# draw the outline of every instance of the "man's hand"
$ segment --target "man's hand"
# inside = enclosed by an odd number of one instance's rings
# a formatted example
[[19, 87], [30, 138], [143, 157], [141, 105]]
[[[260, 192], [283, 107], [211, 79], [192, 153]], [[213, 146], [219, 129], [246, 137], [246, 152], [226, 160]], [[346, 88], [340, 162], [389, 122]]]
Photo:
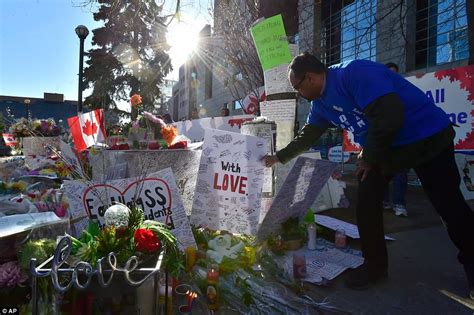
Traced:
[[362, 181], [364, 181], [367, 177], [373, 166], [361, 159], [359, 159], [357, 163], [356, 176]]
[[271, 167], [276, 164], [280, 162], [277, 157], [276, 155], [266, 155], [261, 159], [266, 167]]

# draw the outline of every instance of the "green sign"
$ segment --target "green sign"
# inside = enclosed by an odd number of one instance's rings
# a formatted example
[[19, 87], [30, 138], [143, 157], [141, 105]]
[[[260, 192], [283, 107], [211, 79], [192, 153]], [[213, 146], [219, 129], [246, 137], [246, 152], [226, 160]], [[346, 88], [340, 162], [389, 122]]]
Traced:
[[251, 32], [262, 67], [264, 71], [273, 68], [282, 64], [286, 64], [290, 63], [292, 58], [290, 52], [287, 40], [282, 17], [281, 14], [267, 19], [251, 27]]

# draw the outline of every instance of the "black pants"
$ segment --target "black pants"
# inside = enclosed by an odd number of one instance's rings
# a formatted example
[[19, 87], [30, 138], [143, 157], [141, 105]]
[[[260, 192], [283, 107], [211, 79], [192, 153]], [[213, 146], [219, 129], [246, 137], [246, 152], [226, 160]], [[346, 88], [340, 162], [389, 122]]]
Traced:
[[[414, 168], [430, 201], [444, 222], [450, 238], [459, 250], [458, 259], [469, 273], [474, 273], [474, 213], [467, 204], [459, 188], [460, 182], [460, 176], [455, 162], [453, 146], [450, 146], [433, 159]], [[388, 264], [387, 251], [384, 239], [383, 217], [382, 204], [385, 188], [391, 178], [383, 176], [379, 170], [373, 169], [363, 182], [359, 182], [357, 212], [357, 222], [360, 234], [363, 254], [370, 270], [375, 272], [387, 270]]]

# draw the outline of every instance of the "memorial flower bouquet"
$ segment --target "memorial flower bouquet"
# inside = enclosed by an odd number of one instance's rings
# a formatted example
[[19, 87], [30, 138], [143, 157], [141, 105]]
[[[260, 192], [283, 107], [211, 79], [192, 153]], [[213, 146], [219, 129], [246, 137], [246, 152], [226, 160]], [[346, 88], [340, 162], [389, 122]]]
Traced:
[[31, 129], [32, 129], [34, 134], [38, 136], [49, 137], [59, 136], [61, 133], [61, 129], [56, 123], [54, 119], [50, 118], [48, 119], [37, 119], [32, 121], [31, 125]]
[[51, 118], [47, 119], [36, 119], [30, 122], [25, 118], [21, 118], [11, 125], [11, 133], [17, 138], [27, 137], [31, 136], [52, 137], [61, 135], [61, 128], [56, 124], [55, 120]]
[[31, 136], [31, 130], [30, 125], [27, 119], [25, 118], [21, 118], [11, 125], [10, 130], [14, 137], [18, 139], [19, 138]]
[[94, 263], [100, 258], [108, 256], [110, 253], [114, 253], [119, 264], [123, 264], [129, 260], [131, 256], [136, 256], [139, 262], [145, 263], [152, 258], [156, 258], [161, 250], [166, 250], [164, 265], [170, 270], [180, 269], [182, 265], [179, 258], [180, 254], [177, 245], [177, 241], [166, 225], [156, 221], [144, 221], [143, 211], [136, 206], [128, 207], [122, 204], [115, 204], [107, 209], [104, 214], [105, 226], [101, 229], [98, 223], [93, 221], [90, 222], [87, 229], [83, 231], [79, 238], [70, 237], [72, 241], [72, 253], [70, 264], [74, 264], [80, 261]]

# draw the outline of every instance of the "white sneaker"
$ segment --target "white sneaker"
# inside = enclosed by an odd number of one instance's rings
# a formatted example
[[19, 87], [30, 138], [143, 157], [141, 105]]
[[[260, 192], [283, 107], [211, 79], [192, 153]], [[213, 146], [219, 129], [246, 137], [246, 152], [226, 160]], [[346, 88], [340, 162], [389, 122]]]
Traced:
[[383, 202], [383, 209], [386, 210], [392, 209], [392, 206], [390, 202]]
[[402, 216], [407, 217], [407, 211], [405, 207], [405, 206], [399, 204], [395, 204], [393, 208], [394, 211], [396, 216]]

